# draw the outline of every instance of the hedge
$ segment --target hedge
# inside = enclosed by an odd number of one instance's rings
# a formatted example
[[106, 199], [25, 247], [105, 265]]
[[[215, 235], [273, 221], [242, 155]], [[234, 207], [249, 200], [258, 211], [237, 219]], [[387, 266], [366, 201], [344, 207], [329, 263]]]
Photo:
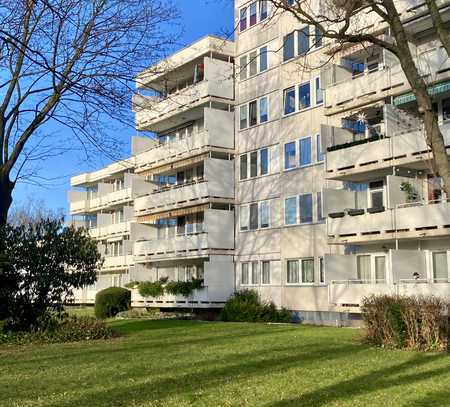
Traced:
[[100, 291], [96, 294], [95, 303], [95, 313], [96, 317], [102, 319], [111, 317], [115, 316], [119, 312], [124, 311], [129, 309], [131, 304], [131, 292], [127, 289], [119, 287], [111, 287]]

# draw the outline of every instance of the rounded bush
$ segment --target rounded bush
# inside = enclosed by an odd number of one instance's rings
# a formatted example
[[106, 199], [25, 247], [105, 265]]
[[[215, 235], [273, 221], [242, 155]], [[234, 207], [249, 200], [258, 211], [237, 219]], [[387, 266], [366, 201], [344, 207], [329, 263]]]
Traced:
[[96, 294], [95, 303], [95, 316], [101, 319], [113, 317], [118, 313], [130, 309], [131, 301], [131, 292], [125, 288], [117, 287], [111, 287], [100, 291]]

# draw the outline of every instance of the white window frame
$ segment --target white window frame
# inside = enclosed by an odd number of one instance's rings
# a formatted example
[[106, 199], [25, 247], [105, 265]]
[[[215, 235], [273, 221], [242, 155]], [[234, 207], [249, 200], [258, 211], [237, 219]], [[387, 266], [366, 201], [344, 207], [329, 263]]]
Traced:
[[[239, 216], [239, 228], [240, 232], [244, 232], [270, 229], [272, 225], [271, 212], [271, 200], [264, 200], [260, 201], [244, 204], [240, 205]], [[258, 224], [257, 228], [250, 229], [250, 205], [257, 204]], [[261, 219], [261, 208], [263, 205], [267, 205], [268, 211], [268, 226], [262, 226]], [[246, 211], [244, 216], [242, 216], [242, 210]]]
[[[239, 131], [243, 131], [249, 129], [254, 128], [260, 125], [268, 123], [270, 119], [269, 113], [270, 109], [270, 99], [268, 95], [265, 95], [259, 98], [251, 100], [239, 106]], [[261, 123], [260, 116], [260, 107], [261, 99], [266, 99], [267, 109], [267, 120], [262, 122]], [[250, 126], [250, 104], [255, 102], [256, 106], [256, 124]], [[241, 117], [242, 119], [241, 112], [242, 110], [246, 110], [246, 127], [241, 127]]]
[[[272, 156], [270, 147], [264, 147], [257, 150], [250, 151], [239, 156], [239, 181], [245, 181], [258, 178], [267, 176], [272, 173], [272, 167], [271, 160]], [[268, 164], [268, 170], [266, 174], [261, 174], [261, 154], [263, 150], [267, 150]], [[257, 169], [257, 174], [254, 176], [251, 175], [251, 154], [256, 152], [257, 156], [257, 163], [256, 161]], [[246, 164], [247, 168], [246, 167], [246, 172], [247, 178], [241, 178], [241, 157], [247, 156]]]
[[[260, 262], [261, 278], [261, 285], [267, 286], [271, 285], [272, 280], [271, 269], [271, 263], [273, 263], [269, 260], [263, 260]], [[264, 282], [264, 264], [268, 264], [268, 282]]]
[[[286, 286], [313, 286], [317, 285], [316, 266], [316, 262], [314, 256], [309, 257], [293, 258], [286, 259], [286, 265], [285, 269], [286, 273], [285, 276]], [[313, 282], [307, 282], [303, 281], [303, 262], [308, 260], [308, 261], [312, 260], [313, 268]], [[288, 282], [288, 262], [293, 261], [297, 262], [298, 274], [298, 282]]]

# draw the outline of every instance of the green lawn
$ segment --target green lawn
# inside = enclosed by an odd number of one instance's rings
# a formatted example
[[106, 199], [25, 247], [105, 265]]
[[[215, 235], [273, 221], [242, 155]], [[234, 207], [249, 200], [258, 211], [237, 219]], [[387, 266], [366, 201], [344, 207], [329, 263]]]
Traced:
[[17, 347], [0, 347], [0, 405], [9, 407], [18, 406], [87, 406], [286, 406], [450, 406], [450, 356], [437, 354], [421, 354], [370, 348], [360, 342], [361, 331], [354, 329], [322, 328], [288, 325], [213, 323], [190, 321], [117, 321], [112, 324], [123, 333], [123, 337], [105, 342]]

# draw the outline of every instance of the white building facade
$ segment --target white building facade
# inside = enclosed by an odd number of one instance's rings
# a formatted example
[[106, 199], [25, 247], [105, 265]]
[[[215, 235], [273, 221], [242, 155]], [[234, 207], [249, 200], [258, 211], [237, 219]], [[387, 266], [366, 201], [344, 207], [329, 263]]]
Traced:
[[[205, 287], [190, 298], [141, 298], [133, 292], [134, 305], [166, 307], [220, 307], [235, 290], [256, 289], [262, 298], [294, 311], [299, 319], [309, 322], [332, 324], [358, 319], [362, 298], [372, 293], [429, 294], [450, 298], [449, 270], [450, 236], [450, 207], [439, 178], [433, 175], [430, 151], [415, 113], [416, 103], [396, 57], [374, 46], [350, 46], [336, 52], [335, 44], [325, 41], [313, 27], [304, 27], [289, 14], [270, 9], [270, 2], [235, 0], [235, 43], [208, 36], [139, 75], [136, 82], [142, 91], [134, 100], [137, 130], [154, 132], [155, 138], [135, 137], [131, 159], [92, 173], [73, 178], [72, 184], [85, 190], [71, 192], [71, 215], [82, 215], [103, 247], [122, 241], [122, 260], [105, 260], [96, 289], [102, 288], [106, 283], [123, 285], [125, 281], [154, 281], [162, 277], [180, 281], [195, 276], [203, 278]], [[446, 52], [429, 32], [429, 21], [418, 2], [401, 2], [407, 27], [416, 40], [411, 45], [420, 67], [427, 76], [446, 144], [450, 145], [450, 68]], [[389, 29], [375, 21], [373, 30], [388, 39]], [[124, 213], [122, 221], [128, 228], [115, 226], [115, 210]], [[123, 178], [123, 193], [113, 188]]]

